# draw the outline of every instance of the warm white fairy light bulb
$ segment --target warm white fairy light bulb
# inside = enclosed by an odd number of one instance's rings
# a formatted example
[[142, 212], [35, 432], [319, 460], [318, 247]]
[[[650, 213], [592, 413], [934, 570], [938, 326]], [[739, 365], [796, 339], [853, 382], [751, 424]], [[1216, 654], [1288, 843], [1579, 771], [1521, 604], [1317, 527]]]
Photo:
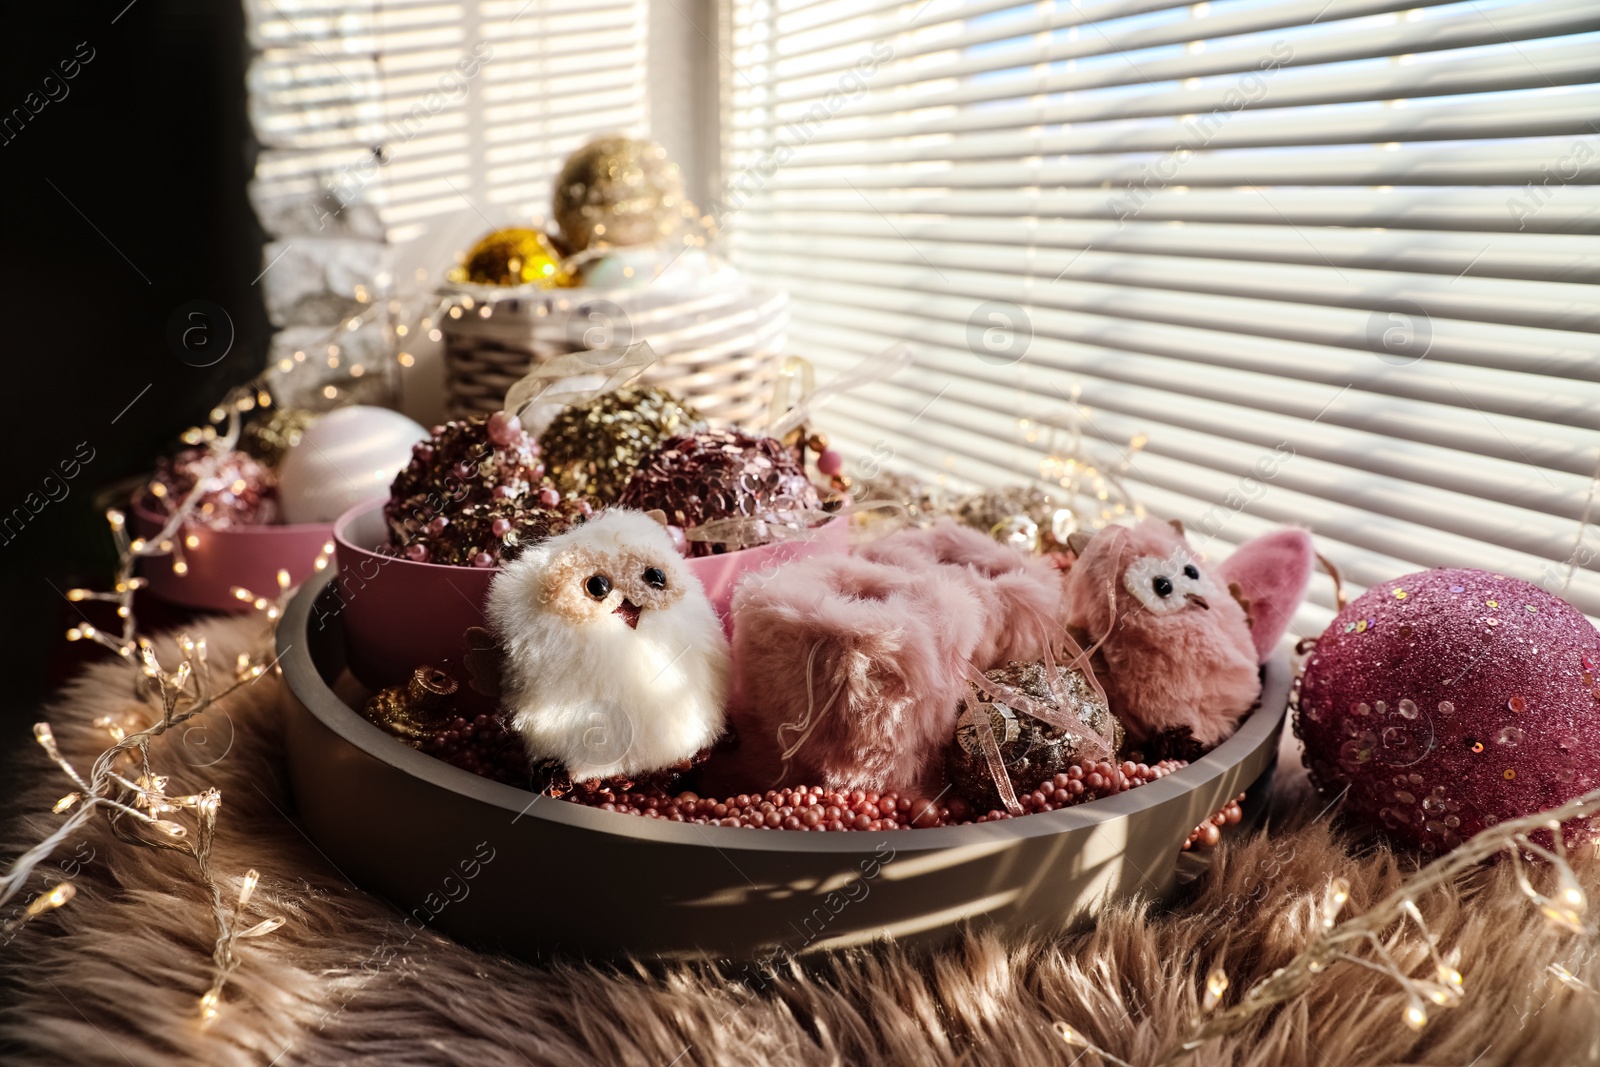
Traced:
[[1073, 1047], [1086, 1048], [1089, 1043], [1084, 1036], [1068, 1024], [1059, 1021], [1053, 1024], [1053, 1028], [1065, 1043]]
[[46, 912], [62, 906], [71, 901], [76, 894], [76, 888], [71, 882], [63, 882], [56, 885], [30, 902], [25, 911], [26, 918], [31, 920]]
[[286, 920], [283, 916], [266, 919], [238, 933], [237, 937], [241, 939], [259, 937], [273, 932], [285, 925]]
[[238, 904], [241, 909], [248, 904], [260, 879], [259, 871], [253, 868], [247, 871], [242, 881], [238, 899]]
[[1321, 923], [1324, 930], [1331, 929], [1349, 898], [1351, 886], [1349, 880], [1342, 877], [1334, 877], [1325, 891], [1321, 908]]
[[1209, 1012], [1213, 1010], [1221, 1000], [1229, 987], [1230, 983], [1224, 970], [1220, 967], [1215, 967], [1209, 973], [1206, 980], [1205, 992], [1202, 1004], [1202, 1011]]

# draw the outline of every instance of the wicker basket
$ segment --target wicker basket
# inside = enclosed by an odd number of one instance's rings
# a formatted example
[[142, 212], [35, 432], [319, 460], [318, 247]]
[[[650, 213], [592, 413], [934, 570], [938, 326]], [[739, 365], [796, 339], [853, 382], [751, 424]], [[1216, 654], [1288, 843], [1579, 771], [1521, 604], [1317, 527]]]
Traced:
[[726, 269], [711, 274], [701, 286], [602, 291], [593, 289], [511, 290], [461, 284], [448, 285], [440, 294], [456, 306], [443, 321], [449, 412], [452, 418], [498, 411], [508, 388], [526, 374], [532, 363], [579, 351], [648, 341], [660, 359], [640, 376], [689, 402], [717, 424], [754, 426], [765, 416], [780, 363], [787, 322], [787, 294], [748, 288], [733, 269]]

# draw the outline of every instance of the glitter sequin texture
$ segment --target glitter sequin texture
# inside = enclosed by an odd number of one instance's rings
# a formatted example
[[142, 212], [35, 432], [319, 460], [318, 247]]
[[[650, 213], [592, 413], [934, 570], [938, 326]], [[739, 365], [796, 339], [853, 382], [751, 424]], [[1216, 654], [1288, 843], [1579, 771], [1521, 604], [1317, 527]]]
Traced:
[[658, 143], [617, 136], [607, 136], [594, 140], [568, 157], [556, 182], [553, 194], [553, 213], [566, 242], [574, 253], [603, 244], [628, 246], [653, 243], [673, 234], [682, 218], [686, 203], [680, 170]]
[[[790, 452], [775, 439], [735, 430], [711, 430], [665, 441], [637, 468], [620, 498], [620, 506], [648, 511], [658, 508], [666, 513], [669, 523], [686, 529], [714, 520], [747, 517], [783, 522], [785, 513], [820, 509], [819, 496]], [[690, 540], [686, 554], [698, 557], [724, 551], [726, 546]]]
[[962, 501], [955, 506], [954, 517], [960, 523], [1032, 552], [1065, 552], [1067, 539], [1077, 528], [1077, 517], [1052, 494], [1036, 486], [1016, 485], [987, 490]]
[[560, 254], [544, 234], [530, 228], [505, 228], [488, 233], [468, 251], [461, 266], [455, 275], [458, 280], [487, 285], [502, 286], [535, 285], [546, 288], [570, 285], [573, 281], [562, 268]]
[[410, 463], [396, 476], [385, 511], [392, 553], [414, 561], [469, 566], [495, 566], [515, 558], [525, 546], [559, 534], [584, 521], [594, 508], [587, 500], [561, 492], [544, 478], [544, 468], [533, 440], [512, 420], [499, 434], [502, 444], [490, 438], [489, 420], [506, 418], [500, 413], [435, 426], [430, 439], [415, 445]]
[[[913, 525], [928, 525], [938, 520], [946, 511], [946, 495], [941, 488], [914, 475], [905, 472], [881, 469], [875, 476], [858, 482], [852, 495], [857, 503], [884, 501], [900, 504], [905, 510], [905, 515]], [[860, 516], [868, 520], [893, 518], [893, 513], [885, 509], [869, 509], [859, 512]]]
[[625, 387], [564, 409], [541, 434], [539, 443], [548, 472], [562, 490], [588, 496], [601, 504], [617, 500], [641, 461], [664, 440], [705, 430], [706, 426], [699, 413], [660, 388], [650, 386]]
[[443, 671], [427, 666], [417, 668], [405, 684], [387, 688], [377, 693], [364, 705], [363, 712], [367, 719], [414, 748], [421, 748], [424, 741], [446, 728], [452, 721], [452, 700], [459, 688], [458, 683]]
[[[205, 480], [194, 517], [202, 525], [215, 528], [271, 524], [277, 520], [276, 475], [267, 467], [243, 451], [224, 453], [220, 463]], [[143, 506], [159, 515], [171, 515], [194, 487], [211, 454], [207, 447], [185, 449], [173, 457], [160, 459], [154, 474], [142, 497]]]
[[297, 444], [307, 428], [316, 417], [316, 413], [296, 408], [278, 408], [246, 425], [241, 433], [240, 442], [241, 449], [271, 467], [276, 467], [290, 448]]
[[[993, 701], [969, 682], [969, 694], [953, 742], [946, 750], [946, 768], [956, 791], [982, 811], [1003, 806], [979, 737], [979, 728], [970, 716], [987, 715], [1013, 790], [1026, 790], [1029, 784], [1061, 772], [1081, 757], [1079, 739], [1024, 712]], [[1067, 705], [1088, 729], [1103, 736], [1109, 732], [1117, 749], [1123, 742], [1123, 728], [1079, 670], [1061, 670], [1060, 686]], [[1048, 690], [1044, 663], [1014, 662], [984, 673], [990, 682], [1016, 690], [1042, 704], [1056, 706], [1055, 699]]]
[[1318, 639], [1297, 687], [1295, 730], [1303, 740], [1313, 781], [1330, 794], [1349, 787], [1345, 808], [1386, 829], [1390, 837], [1429, 852], [1445, 852], [1487, 825], [1556, 806], [1600, 784], [1600, 721], [1584, 675], [1600, 648], [1600, 634], [1575, 608], [1532, 584], [1475, 570], [1447, 569], [1416, 574], [1369, 591], [1349, 605]]

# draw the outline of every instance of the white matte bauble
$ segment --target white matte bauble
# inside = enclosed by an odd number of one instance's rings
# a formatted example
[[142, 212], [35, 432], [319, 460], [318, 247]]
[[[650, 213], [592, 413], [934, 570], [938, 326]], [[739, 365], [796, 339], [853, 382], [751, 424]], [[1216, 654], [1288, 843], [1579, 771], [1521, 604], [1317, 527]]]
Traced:
[[409, 462], [413, 446], [428, 437], [428, 431], [410, 418], [386, 408], [359, 405], [336, 409], [318, 417], [304, 432], [299, 442], [289, 449], [279, 467], [279, 497], [285, 522], [292, 524], [330, 523], [354, 506], [387, 496], [396, 474]]

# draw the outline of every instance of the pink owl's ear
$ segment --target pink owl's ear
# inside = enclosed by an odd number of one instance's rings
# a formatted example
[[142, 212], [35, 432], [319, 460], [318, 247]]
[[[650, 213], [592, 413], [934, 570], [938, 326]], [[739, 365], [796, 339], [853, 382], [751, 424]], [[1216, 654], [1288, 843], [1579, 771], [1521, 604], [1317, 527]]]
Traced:
[[1230, 588], [1245, 606], [1251, 621], [1251, 637], [1260, 661], [1268, 659], [1288, 628], [1295, 612], [1305, 596], [1315, 564], [1315, 553], [1310, 533], [1302, 529], [1286, 527], [1248, 541], [1215, 568], [1216, 579]]

